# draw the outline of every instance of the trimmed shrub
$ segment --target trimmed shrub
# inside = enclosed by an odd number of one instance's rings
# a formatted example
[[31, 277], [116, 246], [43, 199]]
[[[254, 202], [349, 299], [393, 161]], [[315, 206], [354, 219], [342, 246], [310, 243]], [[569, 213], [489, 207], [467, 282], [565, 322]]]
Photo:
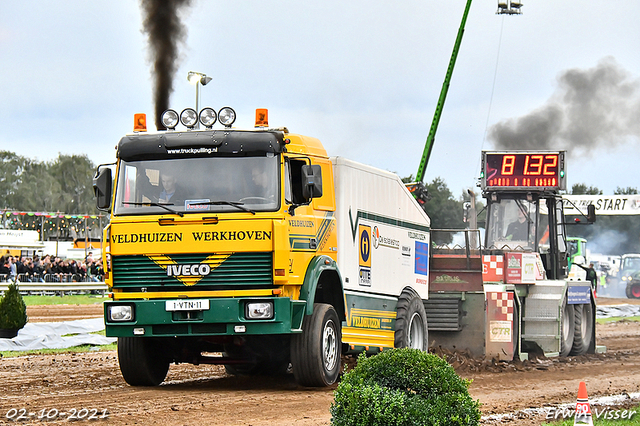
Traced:
[[460, 378], [451, 366], [443, 358], [415, 349], [404, 348], [385, 351], [368, 359], [364, 353], [359, 356], [357, 366], [345, 374], [334, 394], [334, 400], [330, 409], [332, 416], [331, 424], [335, 426], [358, 426], [423, 425], [427, 426], [470, 425], [478, 425], [481, 415], [478, 401], [472, 400], [468, 392], [470, 381]]
[[8, 290], [0, 301], [0, 329], [19, 329], [23, 328], [27, 321], [26, 306], [23, 299], [18, 290], [17, 285], [13, 283], [9, 285]]

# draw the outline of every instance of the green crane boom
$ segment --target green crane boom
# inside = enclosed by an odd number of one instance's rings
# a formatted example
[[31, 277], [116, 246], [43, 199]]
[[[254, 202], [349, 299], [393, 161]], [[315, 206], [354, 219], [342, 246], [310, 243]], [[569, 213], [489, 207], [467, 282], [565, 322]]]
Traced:
[[416, 177], [417, 182], [423, 182], [425, 172], [433, 146], [437, 129], [448, 91], [453, 71], [463, 36], [467, 18], [470, 8], [472, 0], [467, 0], [462, 20], [456, 39], [454, 47], [440, 95], [438, 101], [429, 133]]

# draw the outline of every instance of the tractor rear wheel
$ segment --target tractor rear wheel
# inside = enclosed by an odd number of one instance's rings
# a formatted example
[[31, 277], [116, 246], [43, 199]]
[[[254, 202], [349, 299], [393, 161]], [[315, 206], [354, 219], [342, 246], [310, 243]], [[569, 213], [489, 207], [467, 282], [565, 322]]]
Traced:
[[394, 345], [397, 349], [406, 347], [426, 351], [428, 350], [428, 329], [426, 312], [423, 301], [413, 289], [405, 289], [401, 294], [398, 300], [396, 311], [397, 312], [394, 339]]
[[640, 281], [631, 281], [627, 286], [627, 297], [630, 298], [640, 299]]
[[575, 313], [575, 326], [573, 347], [570, 353], [572, 355], [582, 355], [586, 354], [591, 344], [593, 333], [594, 321], [592, 305], [590, 304], [580, 304], [574, 305]]
[[567, 304], [566, 297], [562, 308], [561, 331], [560, 329], [561, 341], [560, 356], [564, 357], [568, 356], [571, 351], [573, 345], [575, 332], [575, 314], [574, 305]]

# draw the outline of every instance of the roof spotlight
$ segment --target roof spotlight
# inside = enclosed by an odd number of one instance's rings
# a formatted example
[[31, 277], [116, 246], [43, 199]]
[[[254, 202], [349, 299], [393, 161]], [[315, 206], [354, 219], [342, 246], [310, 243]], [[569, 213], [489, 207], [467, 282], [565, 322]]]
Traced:
[[182, 124], [188, 128], [193, 128], [197, 123], [198, 119], [198, 115], [196, 111], [192, 108], [185, 108], [180, 115], [180, 120]]
[[161, 117], [161, 121], [165, 128], [169, 129], [174, 130], [177, 125], [179, 121], [179, 116], [177, 112], [171, 109], [164, 111]]
[[235, 121], [236, 117], [236, 113], [235, 112], [232, 108], [228, 107], [223, 107], [218, 113], [218, 118], [221, 124], [222, 124], [226, 127], [231, 127], [231, 126]]
[[206, 107], [201, 110], [199, 116], [200, 123], [202, 123], [205, 127], [210, 129], [215, 123], [217, 119], [217, 116], [216, 111], [209, 107]]

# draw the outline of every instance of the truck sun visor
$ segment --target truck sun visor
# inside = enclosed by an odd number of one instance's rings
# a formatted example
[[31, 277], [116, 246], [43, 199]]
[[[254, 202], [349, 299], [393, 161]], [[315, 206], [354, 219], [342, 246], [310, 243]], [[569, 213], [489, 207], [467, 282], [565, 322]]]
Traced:
[[184, 133], [141, 134], [128, 135], [122, 138], [117, 147], [117, 154], [119, 158], [128, 161], [132, 161], [188, 157], [203, 157], [215, 155], [235, 155], [244, 156], [261, 155], [265, 153], [281, 153], [284, 145], [284, 135], [280, 132], [256, 132], [229, 130], [213, 130]]

